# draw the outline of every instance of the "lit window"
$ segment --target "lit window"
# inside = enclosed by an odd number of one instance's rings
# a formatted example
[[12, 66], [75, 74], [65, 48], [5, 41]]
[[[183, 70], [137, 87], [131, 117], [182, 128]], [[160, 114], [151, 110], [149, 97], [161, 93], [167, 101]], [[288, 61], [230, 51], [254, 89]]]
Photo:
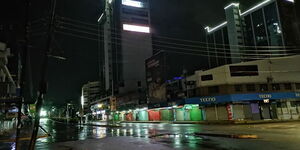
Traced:
[[122, 4], [128, 6], [142, 8], [143, 7], [143, 3], [138, 1], [132, 0], [122, 0]]
[[123, 30], [137, 32], [150, 33], [150, 28], [146, 26], [131, 25], [129, 24], [123, 24]]

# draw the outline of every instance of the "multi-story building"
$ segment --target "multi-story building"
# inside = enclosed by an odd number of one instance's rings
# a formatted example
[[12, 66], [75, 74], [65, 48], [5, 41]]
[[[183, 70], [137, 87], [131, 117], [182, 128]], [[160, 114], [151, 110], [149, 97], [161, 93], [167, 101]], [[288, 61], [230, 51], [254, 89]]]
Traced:
[[300, 71], [298, 66], [300, 65], [300, 55], [294, 55], [296, 56], [291, 56], [252, 61], [227, 65], [204, 71], [198, 71], [194, 74], [197, 76], [193, 79], [198, 84], [194, 90], [197, 96], [185, 100], [185, 103], [190, 104], [198, 104], [203, 107], [207, 120], [228, 120], [232, 119], [236, 120], [243, 119], [249, 120], [254, 119], [298, 119], [300, 110]]
[[208, 54], [210, 57], [210, 66], [214, 67], [226, 64], [235, 63], [256, 59], [259, 59], [271, 57], [277, 57], [296, 54], [299, 54], [300, 36], [296, 13], [296, 9], [294, 1], [282, 0], [265, 0], [260, 3], [246, 10], [242, 11], [239, 3], [233, 3], [225, 7], [226, 21], [214, 27], [206, 27], [207, 37], [207, 46]]
[[179, 99], [185, 98], [187, 96], [185, 91], [186, 87], [184, 80], [187, 76], [194, 74], [194, 71], [204, 69], [208, 66], [204, 63], [200, 63], [204, 61], [202, 56], [185, 54], [179, 53], [181, 54], [165, 51], [161, 51], [146, 60], [146, 71], [148, 98], [149, 107], [157, 107], [166, 106], [171, 103]]
[[83, 113], [86, 114], [90, 112], [91, 112], [91, 107], [96, 101], [100, 99], [100, 85], [98, 81], [94, 81], [96, 82], [88, 82], [87, 84], [83, 85], [82, 89], [81, 102], [81, 106], [83, 109]]
[[[150, 24], [150, 19], [149, 4], [148, 0], [106, 0], [104, 12], [99, 18], [98, 23], [103, 24], [104, 44], [104, 49], [100, 55], [101, 64], [100, 62], [101, 70], [100, 76], [101, 90], [103, 91], [102, 98], [99, 102], [104, 101], [108, 102], [110, 97], [117, 97], [118, 105], [122, 105], [123, 101], [125, 106], [128, 103], [139, 104], [140, 99], [145, 99], [146, 79], [144, 61], [152, 55], [152, 38]], [[124, 102], [129, 100], [132, 102]]]
[[298, 66], [300, 65], [300, 55], [275, 58], [269, 58], [265, 59], [225, 65], [208, 70], [202, 71], [196, 71], [194, 75], [190, 76], [182, 81], [195, 82], [196, 84], [188, 88], [189, 93], [191, 94], [189, 98], [182, 98], [181, 101], [176, 101], [170, 104], [162, 105], [159, 102], [157, 106], [141, 109], [129, 110], [118, 113], [120, 120], [134, 120], [151, 121], [155, 120], [172, 121], [188, 121], [211, 120], [250, 120], [273, 119], [287, 120], [288, 119], [300, 119], [300, 71]]
[[150, 23], [150, 19], [149, 4], [148, 0], [105, 0], [105, 11], [99, 19], [99, 23], [103, 23], [104, 37], [104, 45], [103, 60], [102, 64], [104, 73], [103, 72], [104, 86], [105, 90], [108, 91], [109, 95], [118, 93], [123, 94], [129, 92], [136, 91], [137, 89], [146, 87], [145, 78], [145, 70], [144, 61], [152, 55], [152, 45]]

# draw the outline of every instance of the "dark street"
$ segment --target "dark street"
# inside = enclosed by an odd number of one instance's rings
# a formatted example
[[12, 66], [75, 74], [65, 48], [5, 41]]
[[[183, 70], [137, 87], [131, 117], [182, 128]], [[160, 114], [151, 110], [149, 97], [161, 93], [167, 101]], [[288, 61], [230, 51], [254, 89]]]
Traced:
[[[300, 138], [299, 134], [300, 130], [299, 122], [266, 124], [248, 125], [206, 125], [178, 124], [141, 124], [137, 123], [133, 124], [122, 124], [122, 128], [108, 128], [92, 126], [85, 126], [81, 127], [77, 125], [68, 125], [44, 119], [42, 122], [42, 126], [44, 127], [50, 132], [51, 136], [47, 138], [43, 138], [39, 139], [36, 145], [36, 149], [47, 150], [57, 149], [61, 150], [68, 149], [80, 150], [89, 149], [141, 149], [153, 149], [153, 146], [159, 149], [213, 149], [224, 150], [241, 149], [245, 150], [260, 149], [267, 149], [278, 150], [282, 149], [295, 150], [299, 148], [299, 142]], [[258, 135], [258, 139], [240, 139], [209, 136], [197, 136], [193, 133], [200, 133], [235, 134], [253, 134]], [[1, 143], [0, 149], [14, 149], [14, 143]], [[22, 149], [26, 149], [24, 142]]]
[[0, 4], [0, 150], [174, 150], [300, 150], [300, 0], [163, 0], [8, 0]]

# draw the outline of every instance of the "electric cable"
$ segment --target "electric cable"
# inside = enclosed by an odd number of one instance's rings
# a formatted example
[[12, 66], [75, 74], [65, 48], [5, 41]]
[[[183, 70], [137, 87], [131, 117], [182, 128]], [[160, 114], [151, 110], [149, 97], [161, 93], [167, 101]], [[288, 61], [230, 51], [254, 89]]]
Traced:
[[[220, 58], [238, 58], [249, 59], [253, 60], [262, 59], [262, 57], [257, 57], [245, 58], [241, 56], [240, 57], [234, 56], [213, 56], [206, 54], [202, 54], [206, 52], [207, 54], [207, 51], [192, 51], [184, 52], [169, 50], [163, 50], [168, 52], [184, 54], [195, 55], [203, 56], [207, 57]], [[74, 37], [81, 38], [93, 41], [99, 41], [99, 39], [88, 37], [80, 35], [77, 35], [73, 33], [68, 33], [60, 31], [54, 31], [55, 33], [59, 33], [65, 35], [71, 36]], [[279, 54], [277, 55], [272, 55], [275, 56], [290, 56], [286, 54]], [[273, 56], [269, 54], [263, 54], [265, 55], [260, 55], [263, 56]], [[118, 45], [122, 45], [122, 43], [112, 43]], [[128, 45], [126, 46], [133, 47], [137, 47], [133, 45]], [[178, 49], [180, 48], [174, 47], [171, 48]], [[252, 56], [255, 56], [255, 54], [252, 54]], [[103, 41], [105, 40], [100, 40]], [[184, 48], [183, 50], [185, 50]]]
[[[194, 47], [207, 49], [224, 50], [231, 50], [227, 48], [210, 47], [206, 46], [207, 47], [203, 46], [200, 46], [190, 45], [174, 43], [166, 42], [162, 41], [158, 41], [152, 40], [154, 44], [155, 42], [158, 43], [170, 44], [172, 45], [181, 46]], [[257, 51], [262, 52], [284, 52], [291, 51], [295, 52], [293, 51], [298, 51], [298, 49], [290, 49], [274, 50], [276, 49], [270, 50], [272, 49], [266, 50], [259, 50], [255, 49], [251, 50], [243, 49], [240, 51], [247, 52], [259, 52]], [[75, 27], [80, 28], [81, 26], [76, 25], [68, 23], [67, 23], [68, 25], [75, 26]], [[68, 28], [68, 27], [61, 25], [59, 26], [62, 28]], [[97, 31], [94, 29], [88, 29], [86, 30]], [[113, 33], [111, 33], [115, 35], [117, 34]], [[94, 34], [96, 33], [92, 33], [90, 34]], [[62, 23], [61, 21], [60, 23]], [[75, 30], [74, 28], [73, 30]], [[79, 30], [78, 28], [77, 30]]]
[[[194, 49], [178, 47], [169, 46], [165, 45], [155, 44], [151, 44], [153, 46], [157, 46], [166, 48], [179, 49], [184, 50], [195, 51], [199, 52], [200, 50], [198, 49], [199, 50]], [[104, 37], [103, 35], [100, 35], [93, 33], [88, 32], [75, 29], [66, 28], [61, 26], [62, 29], [70, 30], [71, 31], [78, 32], [91, 35], [95, 36], [99, 36]], [[229, 53], [224, 52], [214, 51], [201, 50], [202, 53], [203, 52], [207, 52], [215, 54], [227, 54]], [[231, 53], [229, 54], [243, 55], [250, 55], [248, 56], [255, 55], [262, 55], [262, 56], [266, 55], [270, 55], [270, 54], [249, 54], [240, 52], [241, 53]], [[131, 42], [136, 42], [132, 40], [128, 40], [115, 37], [110, 37], [113, 39], [122, 40], [120, 41], [126, 42], [124, 41]], [[271, 55], [276, 56], [281, 56], [284, 54], [272, 54]], [[224, 49], [220, 49], [218, 50], [222, 50], [224, 51]], [[149, 44], [149, 43], [144, 42], [146, 43], [144, 44]], [[203, 49], [207, 49], [205, 48], [203, 47]]]
[[[203, 44], [207, 44], [226, 46], [230, 46], [243, 47], [247, 47], [264, 48], [287, 48], [287, 46], [253, 46], [235, 45], [225, 44], [209, 43], [204, 42], [189, 40], [176, 38], [161, 36], [154, 36], [159, 38], [166, 39], [180, 41], [195, 43]], [[92, 26], [96, 27], [94, 28], [96, 31], [97, 24], [86, 23], [81, 21], [65, 17], [60, 17], [60, 16], [57, 18], [61, 18], [64, 22], [64, 20], [67, 21], [71, 21], [79, 23], [84, 24], [91, 26]], [[112, 29], [110, 29], [114, 32], [121, 32], [120, 30]]]

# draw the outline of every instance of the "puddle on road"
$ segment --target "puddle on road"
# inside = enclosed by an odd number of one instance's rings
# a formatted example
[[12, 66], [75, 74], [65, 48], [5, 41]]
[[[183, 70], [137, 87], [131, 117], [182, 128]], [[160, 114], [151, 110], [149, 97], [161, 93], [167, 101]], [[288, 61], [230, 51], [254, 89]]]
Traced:
[[154, 135], [151, 137], [149, 137], [157, 142], [162, 143], [167, 146], [170, 147], [177, 149], [197, 149], [201, 148], [204, 149], [223, 150], [227, 150], [219, 147], [219, 144], [214, 143], [211, 139], [204, 137], [197, 136], [193, 134], [160, 134], [158, 135]]

